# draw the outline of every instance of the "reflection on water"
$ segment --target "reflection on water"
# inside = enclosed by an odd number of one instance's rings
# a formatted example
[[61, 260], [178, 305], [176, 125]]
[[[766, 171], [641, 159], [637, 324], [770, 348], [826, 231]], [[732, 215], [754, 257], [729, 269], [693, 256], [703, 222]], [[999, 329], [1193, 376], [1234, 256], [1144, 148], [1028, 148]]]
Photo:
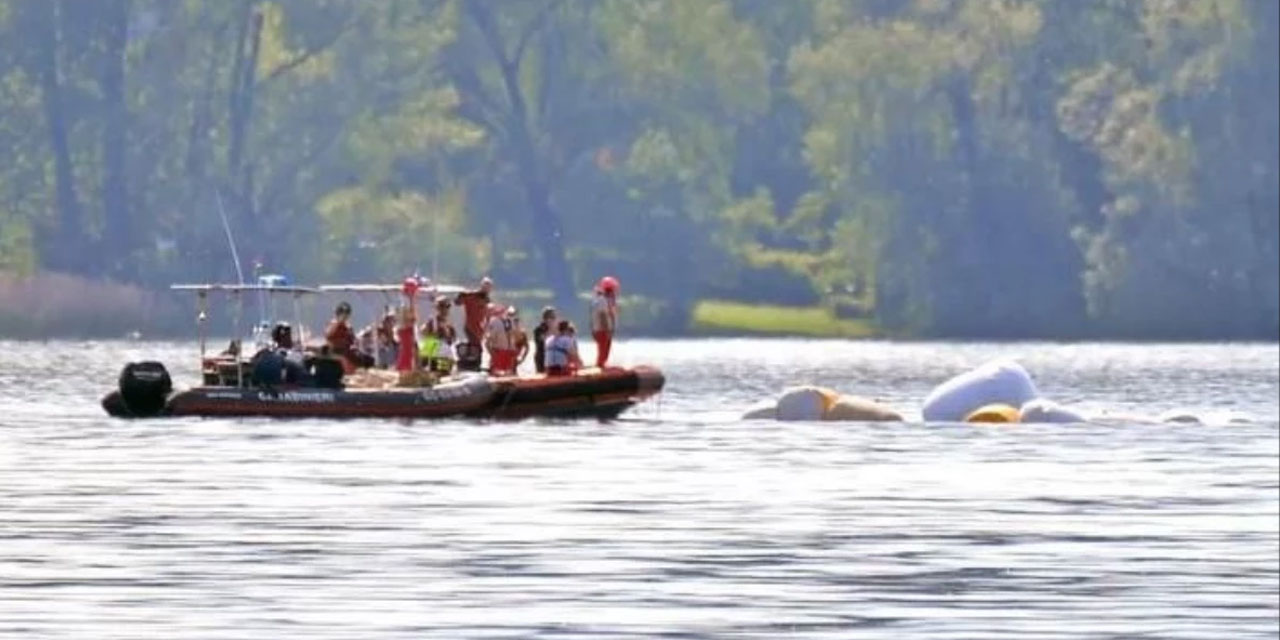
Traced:
[[[121, 343], [0, 345], [0, 637], [612, 638], [960, 638], [1100, 637], [1277, 638], [1280, 493], [1277, 464], [1277, 349], [1275, 345], [1125, 346], [888, 344], [772, 341], [623, 342], [621, 358], [654, 362], [668, 372], [668, 393], [615, 424], [212, 420], [119, 422], [104, 417], [96, 403], [128, 358], [161, 357], [181, 382], [195, 379], [190, 345]], [[791, 382], [816, 382], [882, 400], [911, 416], [933, 384], [998, 354], [1018, 356], [1050, 398], [1092, 409], [1151, 416], [1168, 409], [1251, 416], [1246, 424], [987, 427], [738, 423], [731, 418], [757, 398]]]

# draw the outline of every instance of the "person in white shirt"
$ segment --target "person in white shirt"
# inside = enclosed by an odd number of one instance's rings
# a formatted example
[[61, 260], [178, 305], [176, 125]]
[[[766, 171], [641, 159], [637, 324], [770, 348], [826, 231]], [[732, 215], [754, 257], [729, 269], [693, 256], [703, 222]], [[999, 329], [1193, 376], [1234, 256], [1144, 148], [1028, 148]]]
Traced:
[[569, 320], [560, 320], [557, 329], [557, 334], [547, 337], [545, 346], [546, 350], [545, 363], [547, 376], [561, 376], [572, 375], [581, 365], [581, 360], [578, 353], [575, 328]]
[[612, 341], [617, 322], [617, 295], [620, 283], [614, 278], [606, 275], [597, 286], [591, 309], [591, 319], [592, 335], [597, 347], [596, 367], [603, 369], [606, 365], [610, 354]]
[[505, 309], [497, 305], [491, 305], [489, 309], [490, 316], [486, 326], [485, 341], [490, 353], [490, 375], [513, 375], [515, 371], [517, 353], [514, 320], [507, 314]]

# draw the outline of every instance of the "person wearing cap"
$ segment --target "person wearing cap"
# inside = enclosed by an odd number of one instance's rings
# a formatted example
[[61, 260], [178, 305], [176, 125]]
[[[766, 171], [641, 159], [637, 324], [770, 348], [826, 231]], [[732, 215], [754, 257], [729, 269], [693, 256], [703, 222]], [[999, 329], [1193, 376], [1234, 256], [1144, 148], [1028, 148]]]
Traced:
[[517, 351], [515, 346], [514, 323], [507, 313], [505, 308], [492, 303], [489, 307], [489, 318], [486, 330], [486, 338], [485, 342], [490, 354], [490, 374], [495, 376], [504, 375], [511, 375], [515, 373]]
[[350, 304], [344, 300], [336, 306], [334, 317], [325, 330], [325, 343], [329, 348], [331, 353], [342, 360], [344, 372], [351, 373], [356, 369], [357, 365], [354, 349], [356, 337], [349, 321], [352, 311]]
[[481, 351], [489, 318], [488, 312], [493, 286], [492, 279], [484, 276], [478, 289], [459, 293], [453, 302], [462, 307], [464, 316], [463, 325], [466, 342], [458, 345], [459, 369], [478, 370], [480, 365]]
[[534, 354], [534, 365], [537, 373], [546, 373], [546, 342], [548, 338], [554, 336], [557, 331], [557, 313], [554, 307], [548, 306], [543, 308], [540, 322], [533, 332]]
[[619, 288], [619, 284], [617, 280], [609, 275], [600, 280], [595, 289], [595, 293], [591, 306], [591, 319], [592, 335], [597, 347], [596, 367], [603, 368], [607, 365], [617, 321], [617, 295]]
[[456, 331], [452, 325], [449, 316], [452, 303], [446, 296], [438, 296], [434, 301], [435, 315], [427, 320], [422, 327], [422, 339], [419, 346], [419, 358], [424, 368], [443, 375], [451, 374], [453, 366], [452, 348], [456, 338]]

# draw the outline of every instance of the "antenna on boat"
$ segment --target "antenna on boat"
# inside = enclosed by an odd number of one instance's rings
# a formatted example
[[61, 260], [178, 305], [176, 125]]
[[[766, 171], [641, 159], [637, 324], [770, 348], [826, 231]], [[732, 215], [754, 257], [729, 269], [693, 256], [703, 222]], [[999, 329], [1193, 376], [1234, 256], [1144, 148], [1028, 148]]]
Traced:
[[[228, 217], [224, 208], [219, 188], [215, 187], [215, 196], [222, 224], [230, 248], [239, 284], [243, 286], [245, 282], [237, 248], [229, 224]], [[241, 308], [242, 302], [240, 291], [233, 292], [235, 302], [233, 304], [233, 322], [235, 334], [240, 336]], [[242, 389], [244, 385], [243, 374], [243, 368], [239, 363], [242, 357], [243, 349], [243, 341], [235, 357], [237, 362], [237, 387]]]
[[220, 193], [220, 189], [215, 188], [215, 195], [221, 220], [233, 259], [239, 284], [245, 284], [241, 265], [237, 249], [229, 224], [228, 218], [225, 211]]

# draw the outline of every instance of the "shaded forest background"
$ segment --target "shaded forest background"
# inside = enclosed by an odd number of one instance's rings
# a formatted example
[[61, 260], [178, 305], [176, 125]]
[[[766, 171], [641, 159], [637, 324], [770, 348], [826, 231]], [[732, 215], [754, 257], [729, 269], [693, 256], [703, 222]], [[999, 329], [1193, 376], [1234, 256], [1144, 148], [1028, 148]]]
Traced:
[[700, 300], [828, 307], [842, 316], [865, 317], [894, 335], [968, 337], [1275, 338], [1280, 332], [1280, 89], [1277, 56], [1280, 3], [1272, 0], [381, 0], [0, 0], [0, 272], [11, 282], [5, 312], [17, 317], [49, 288], [13, 285], [18, 277], [53, 277], [66, 298], [75, 287], [110, 292], [111, 302], [64, 314], [124, 314], [140, 305], [126, 294], [182, 281], [235, 280], [218, 208], [224, 208], [246, 266], [255, 259], [300, 281], [397, 281], [414, 270], [460, 281], [491, 273], [504, 290], [537, 290], [567, 306], [601, 274], [616, 274], [654, 329], [680, 333]]

